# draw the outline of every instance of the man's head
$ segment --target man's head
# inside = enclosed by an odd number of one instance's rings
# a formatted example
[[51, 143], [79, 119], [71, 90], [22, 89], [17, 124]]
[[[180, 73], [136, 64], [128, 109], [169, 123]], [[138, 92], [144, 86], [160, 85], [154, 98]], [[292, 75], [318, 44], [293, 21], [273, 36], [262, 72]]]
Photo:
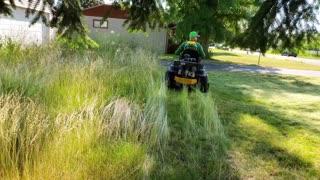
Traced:
[[189, 40], [193, 41], [197, 41], [198, 37], [201, 37], [196, 33], [198, 32], [193, 31], [191, 32], [190, 32], [189, 36]]

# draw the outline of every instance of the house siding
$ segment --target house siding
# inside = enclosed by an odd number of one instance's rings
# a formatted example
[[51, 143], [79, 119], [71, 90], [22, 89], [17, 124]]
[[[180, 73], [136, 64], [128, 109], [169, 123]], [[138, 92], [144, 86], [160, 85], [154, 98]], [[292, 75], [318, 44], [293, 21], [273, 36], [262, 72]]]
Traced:
[[158, 52], [165, 53], [166, 49], [167, 41], [167, 30], [165, 29], [160, 29], [160, 31], [157, 27], [154, 31], [149, 29], [146, 33], [130, 33], [127, 31], [127, 27], [123, 27], [123, 24], [125, 20], [126, 19], [110, 18], [107, 19], [108, 23], [108, 28], [94, 28], [93, 25], [93, 20], [96, 19], [101, 21], [102, 17], [92, 16], [85, 16], [84, 20], [90, 31], [89, 36], [94, 37], [107, 35], [112, 33], [119, 34], [126, 37], [131, 38], [136, 41], [142, 42], [142, 44], [146, 47]]
[[[25, 8], [16, 7], [18, 8], [14, 9], [13, 10], [13, 17], [0, 15], [0, 39], [7, 38], [11, 37], [10, 38], [23, 43], [35, 43], [39, 44], [47, 42], [50, 40], [50, 33], [52, 34], [51, 30], [47, 27], [40, 21], [36, 22], [34, 25], [30, 26], [30, 22], [34, 16], [32, 15], [28, 18], [25, 17]], [[49, 18], [49, 12], [45, 15]]]

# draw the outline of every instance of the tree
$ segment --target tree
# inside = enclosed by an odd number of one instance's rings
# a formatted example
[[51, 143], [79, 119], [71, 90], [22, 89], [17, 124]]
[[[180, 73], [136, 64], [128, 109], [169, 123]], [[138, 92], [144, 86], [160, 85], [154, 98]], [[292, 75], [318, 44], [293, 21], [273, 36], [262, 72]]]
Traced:
[[250, 48], [252, 50], [259, 50], [263, 53], [265, 53], [269, 47], [277, 48], [279, 45], [283, 48], [291, 48], [301, 46], [305, 38], [310, 42], [317, 32], [316, 25], [318, 22], [316, 17], [319, 12], [320, 0], [314, 0], [310, 1], [306, 0], [264, 0], [258, 11], [250, 21], [249, 26], [243, 33], [234, 40], [234, 43], [246, 48]]
[[245, 0], [237, 0], [239, 1], [231, 0], [218, 1], [214, 0], [191, 0], [187, 1], [183, 0], [168, 0], [169, 8], [168, 17], [173, 17], [177, 24], [177, 32], [178, 38], [183, 39], [187, 38], [189, 32], [194, 30], [199, 32], [201, 36], [200, 40], [201, 40], [204, 49], [208, 54], [208, 44], [210, 39], [216, 41], [220, 41], [229, 40], [236, 34], [240, 31], [242, 25], [241, 21], [249, 18], [250, 12], [249, 10], [253, 8], [251, 1]]
[[[26, 13], [26, 17], [30, 17], [30, 14], [35, 14], [35, 16], [32, 20], [31, 25], [40, 20], [50, 27], [57, 27], [58, 29], [57, 33], [64, 37], [71, 37], [75, 32], [85, 38], [86, 36], [86, 30], [82, 21], [81, 22], [82, 10], [81, 3], [77, 0], [63, 1], [65, 0], [28, 0], [29, 4]], [[7, 16], [12, 16], [12, 9], [10, 8], [15, 8], [15, 0], [10, 0], [8, 5], [4, 1], [6, 0], [0, 0], [0, 14]], [[50, 10], [53, 16], [50, 20], [47, 19], [44, 12], [46, 8], [50, 8]], [[40, 11], [36, 11], [34, 8], [38, 6], [42, 7]]]
[[315, 55], [318, 56], [319, 56], [320, 46], [320, 34], [316, 34], [314, 40], [311, 42], [309, 42], [305, 39], [303, 43], [303, 47], [302, 45], [303, 50], [311, 51], [315, 51]]
[[10, 1], [10, 4], [6, 4], [5, 1], [6, 0], [0, 0], [0, 14], [2, 14], [6, 16], [10, 15], [12, 14], [12, 10], [10, 9], [10, 5], [14, 8], [15, 8], [15, 4], [14, 1]]
[[[210, 38], [219, 39], [223, 33], [225, 38], [235, 36], [233, 43], [242, 47], [249, 48], [252, 50], [259, 50], [264, 53], [270, 47], [278, 46], [289, 47], [300, 45], [303, 39], [306, 38], [310, 41], [317, 30], [315, 26], [317, 22], [316, 16], [319, 12], [320, 0], [226, 0], [187, 0], [189, 1], [180, 0], [114, 0], [124, 8], [129, 8], [128, 18], [125, 22], [128, 26], [129, 30], [139, 30], [146, 31], [148, 27], [153, 28], [159, 26], [163, 26], [166, 21], [166, 16], [167, 12], [174, 12], [177, 16], [181, 32], [184, 30], [198, 30], [202, 36], [202, 40], [205, 45]], [[28, 15], [35, 13], [36, 15], [32, 22], [33, 24], [40, 19], [47, 24], [58, 29], [58, 33], [67, 37], [75, 33], [77, 33], [85, 37], [86, 31], [81, 18], [82, 13], [81, 4], [78, 0], [29, 0], [29, 7], [26, 13]], [[15, 7], [14, 0], [10, 0], [9, 4], [5, 4], [4, 0], [0, 0], [0, 14], [10, 15], [11, 11], [10, 7]], [[53, 19], [47, 20], [43, 12], [45, 6], [49, 6], [53, 15]], [[32, 4], [38, 4], [42, 3], [43, 10], [39, 12], [32, 11]], [[254, 5], [260, 5], [256, 13], [254, 10]], [[163, 2], [167, 3], [168, 8], [163, 8]], [[239, 22], [244, 22], [249, 17], [248, 23], [239, 24]], [[238, 37], [238, 35], [244, 27], [245, 29]], [[253, 11], [254, 15], [249, 18]]]
[[163, 13], [164, 10], [160, 1], [162, 0], [115, 0], [115, 1], [114, 5], [119, 4], [124, 8], [128, 8], [129, 10], [128, 15], [128, 19], [123, 23], [128, 26], [128, 30], [130, 31], [141, 30], [145, 32], [148, 28], [155, 29], [153, 28], [159, 27], [163, 27], [165, 22], [164, 18]]

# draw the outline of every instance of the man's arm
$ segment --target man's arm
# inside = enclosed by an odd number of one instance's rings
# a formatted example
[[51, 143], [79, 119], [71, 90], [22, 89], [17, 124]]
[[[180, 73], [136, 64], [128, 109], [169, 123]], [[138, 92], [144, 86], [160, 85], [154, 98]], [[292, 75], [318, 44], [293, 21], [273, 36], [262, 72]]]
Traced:
[[175, 52], [174, 54], [177, 55], [181, 56], [180, 55], [182, 51], [183, 51], [185, 46], [185, 42], [183, 42]]
[[198, 51], [200, 54], [201, 58], [203, 58], [203, 60], [206, 56], [206, 55], [201, 44], [198, 43], [197, 47]]

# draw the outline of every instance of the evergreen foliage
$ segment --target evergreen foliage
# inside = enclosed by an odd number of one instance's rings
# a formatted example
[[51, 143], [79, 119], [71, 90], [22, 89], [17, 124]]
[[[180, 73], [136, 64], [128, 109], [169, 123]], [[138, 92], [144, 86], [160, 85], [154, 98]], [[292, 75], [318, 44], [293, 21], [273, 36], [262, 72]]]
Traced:
[[[129, 31], [139, 30], [144, 31], [158, 27], [163, 27], [167, 23], [177, 23], [177, 33], [182, 40], [182, 36], [186, 37], [189, 31], [194, 30], [198, 31], [202, 36], [201, 40], [206, 49], [208, 43], [210, 39], [217, 41], [226, 41], [232, 40], [233, 45], [237, 45], [244, 48], [249, 48], [252, 50], [259, 50], [264, 54], [269, 47], [284, 47], [291, 48], [296, 46], [300, 46], [306, 37], [310, 42], [317, 31], [316, 27], [320, 4], [320, 0], [314, 0], [310, 1], [306, 0], [237, 0], [226, 0], [222, 1], [214, 0], [151, 0], [115, 0], [113, 4], [129, 9], [128, 18], [125, 22]], [[75, 32], [85, 38], [86, 30], [81, 19], [82, 13], [82, 7], [87, 6], [87, 1], [72, 0], [68, 1], [58, 0], [29, 0], [29, 7], [26, 13], [28, 17], [31, 14], [37, 14], [31, 23], [34, 23], [40, 19], [48, 25], [58, 28], [58, 33], [64, 37], [72, 37]], [[4, 0], [0, 0], [0, 14], [7, 15], [12, 15], [11, 7], [15, 7], [14, 1], [10, 0], [10, 4], [5, 4]], [[51, 10], [54, 18], [47, 20], [43, 12], [48, 6]], [[42, 11], [35, 11], [32, 7], [42, 3]], [[90, 4], [100, 3], [100, 0], [93, 0]]]
[[124, 23], [124, 25], [128, 25], [128, 30], [131, 31], [135, 31], [139, 30], [145, 32], [148, 28], [153, 29], [157, 27], [163, 27], [164, 25], [163, 12], [164, 10], [161, 3], [161, 0], [116, 0], [115, 2], [120, 5], [124, 8], [128, 8], [129, 10], [128, 14], [128, 18]]
[[104, 4], [104, 1], [102, 0], [81, 0], [81, 6], [84, 8], [88, 8], [99, 5]]
[[73, 1], [58, 1], [58, 3], [55, 7], [53, 11], [54, 16], [51, 21], [50, 24], [51, 27], [57, 27], [58, 29], [58, 34], [62, 34], [62, 36], [68, 36], [73, 34], [73, 32], [76, 32], [84, 36], [86, 32], [83, 23], [81, 19], [82, 15], [82, 11], [81, 4], [80, 2], [76, 0], [71, 0]]
[[291, 48], [301, 46], [305, 37], [310, 42], [317, 32], [316, 25], [318, 22], [316, 16], [319, 11], [320, 0], [313, 0], [312, 2], [305, 0], [295, 1], [297, 0], [264, 0], [258, 11], [250, 21], [248, 29], [238, 37], [235, 39], [234, 43], [243, 47], [249, 48], [252, 50], [259, 50], [263, 53], [265, 53], [269, 47], [277, 48], [279, 45], [283, 48]]
[[6, 16], [11, 15], [12, 15], [12, 9], [11, 11], [10, 7], [11, 5], [14, 9], [15, 8], [15, 4], [13, 0], [10, 0], [9, 3], [11, 4], [7, 4], [6, 5], [5, 0], [0, 0], [0, 15], [2, 14]]

